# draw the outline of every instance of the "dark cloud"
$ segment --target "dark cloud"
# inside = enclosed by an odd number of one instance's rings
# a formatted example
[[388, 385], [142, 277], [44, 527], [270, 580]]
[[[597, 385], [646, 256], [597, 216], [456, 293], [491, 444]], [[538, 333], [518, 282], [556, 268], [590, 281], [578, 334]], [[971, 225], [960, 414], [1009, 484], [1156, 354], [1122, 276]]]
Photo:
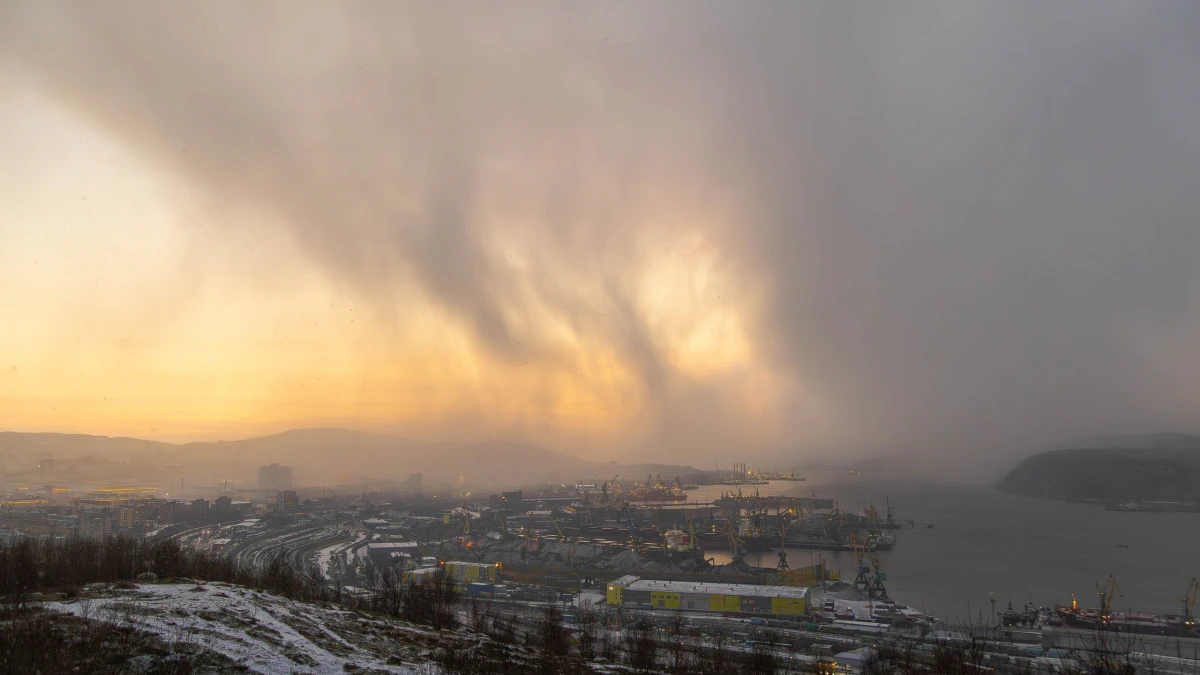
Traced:
[[[528, 327], [533, 306], [547, 308], [579, 331], [603, 336], [639, 373], [655, 403], [651, 439], [680, 449], [697, 435], [727, 443], [741, 432], [718, 382], [694, 383], [674, 372], [639, 310], [632, 275], [650, 258], [634, 244], [656, 206], [677, 202], [682, 218], [715, 204], [735, 205], [736, 218], [689, 224], [721, 246], [727, 271], [767, 294], [767, 305], [748, 310], [761, 362], [810, 394], [783, 403], [794, 428], [779, 444], [874, 449], [1020, 447], [1084, 433], [1184, 427], [1197, 411], [1186, 377], [1165, 377], [1153, 346], [1196, 341], [1200, 196], [1200, 79], [1200, 12], [1188, 3], [1090, 2], [850, 4], [841, 2], [524, 4], [505, 6], [406, 3], [13, 4], [4, 10], [0, 50], [41, 85], [208, 190], [276, 211], [293, 224], [295, 238], [334, 276], [384, 300], [395, 284], [412, 283], [463, 318], [483, 344], [505, 359], [558, 358]], [[507, 236], [518, 242], [527, 267], [516, 275], [496, 246]], [[501, 226], [480, 213], [483, 203], [513, 206]], [[1172, 365], [1200, 376], [1200, 360]]]

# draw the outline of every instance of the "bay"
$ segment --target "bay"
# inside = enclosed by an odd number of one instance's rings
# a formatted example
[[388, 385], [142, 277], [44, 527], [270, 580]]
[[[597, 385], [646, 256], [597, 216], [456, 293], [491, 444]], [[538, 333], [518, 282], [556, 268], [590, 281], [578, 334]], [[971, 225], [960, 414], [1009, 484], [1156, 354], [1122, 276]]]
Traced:
[[[813, 472], [807, 482], [778, 482], [758, 487], [761, 494], [837, 497], [841, 509], [857, 512], [872, 503], [882, 516], [889, 498], [898, 521], [914, 520], [920, 527], [895, 531], [899, 539], [893, 551], [880, 551], [890, 596], [948, 620], [986, 617], [994, 606], [1001, 613], [1010, 600], [1019, 610], [1028, 599], [1039, 605], [1068, 604], [1075, 595], [1082, 606], [1098, 606], [1096, 584], [1103, 585], [1111, 573], [1118, 578], [1124, 596], [1114, 598], [1113, 609], [1163, 613], [1181, 613], [1181, 597], [1193, 576], [1200, 576], [1200, 514], [1111, 512], [1096, 504], [1049, 500], [1002, 493], [983, 483], [906, 476]], [[789, 549], [788, 561], [794, 568], [825, 557], [828, 567], [853, 578], [854, 553]], [[709, 501], [730, 487], [706, 486], [688, 493], [692, 501]], [[777, 564], [777, 552], [747, 553], [746, 562], [771, 568]], [[728, 552], [711, 552], [718, 562], [728, 562]]]

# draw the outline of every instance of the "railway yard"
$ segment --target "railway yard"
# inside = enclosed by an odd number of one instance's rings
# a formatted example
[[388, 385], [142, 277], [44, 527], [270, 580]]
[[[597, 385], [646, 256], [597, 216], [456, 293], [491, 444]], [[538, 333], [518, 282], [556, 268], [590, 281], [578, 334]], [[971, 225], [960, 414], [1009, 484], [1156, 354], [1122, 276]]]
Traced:
[[[384, 567], [414, 572], [438, 567], [488, 569], [489, 573], [458, 580], [467, 602], [485, 602], [532, 620], [549, 604], [560, 604], [567, 624], [583, 614], [617, 632], [634, 625], [664, 634], [683, 630], [706, 639], [728, 639], [748, 650], [769, 633], [781, 657], [798, 661], [840, 657], [850, 671], [862, 649], [930, 649], [946, 641], [967, 640], [985, 650], [996, 667], [1055, 673], [1065, 661], [1094, 642], [1094, 633], [1063, 624], [1051, 608], [1034, 608], [1032, 620], [953, 625], [889, 598], [883, 557], [911, 524], [895, 520], [890, 502], [885, 513], [845, 513], [830, 501], [732, 496], [706, 504], [632, 504], [601, 491], [564, 495], [553, 492], [440, 500], [410, 496], [302, 503], [294, 512], [194, 528], [172, 535], [186, 545], [229, 556], [238, 566], [261, 569], [277, 560], [318, 575], [341, 594], [370, 598]], [[1161, 672], [1192, 672], [1200, 658], [1200, 636], [1131, 636], [1126, 652]], [[798, 539], [832, 550], [854, 551], [855, 568], [847, 572], [828, 568], [825, 562], [794, 568], [783, 554], [773, 569], [746, 564], [744, 550], [786, 551]]]

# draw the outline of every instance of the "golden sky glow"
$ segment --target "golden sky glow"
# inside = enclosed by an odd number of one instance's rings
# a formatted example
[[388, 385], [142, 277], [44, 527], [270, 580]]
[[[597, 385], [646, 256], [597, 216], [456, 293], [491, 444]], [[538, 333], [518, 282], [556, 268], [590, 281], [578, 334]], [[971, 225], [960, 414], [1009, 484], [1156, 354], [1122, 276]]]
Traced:
[[1112, 433], [1195, 429], [1200, 360], [1193, 358], [1200, 323], [1198, 85], [1197, 6], [1100, 0], [1060, 3], [898, 3], [864, 12], [853, 3], [537, 2], [160, 2], [0, 2], [0, 429], [126, 434], [164, 439], [233, 438], [310, 425], [338, 425], [429, 438], [527, 440], [581, 455], [672, 460], [827, 451], [861, 454], [928, 449], [1005, 462], [1029, 448]]
[[[8, 150], [0, 168], [0, 313], [6, 320], [0, 335], [0, 428], [67, 431], [173, 439], [230, 438], [300, 426], [329, 425], [468, 438], [497, 434], [580, 447], [612, 447], [644, 434], [654, 423], [654, 393], [609, 334], [582, 330], [543, 302], [525, 268], [540, 243], [523, 237], [520, 227], [491, 227], [491, 254], [512, 280], [509, 324], [519, 340], [537, 347], [527, 355], [497, 355], [480, 345], [461, 318], [432, 301], [419, 287], [401, 284], [381, 304], [312, 264], [289, 236], [278, 216], [215, 200], [35, 91], [27, 90], [0, 103], [0, 145]], [[721, 382], [738, 414], [769, 420], [773, 382], [754, 373], [755, 354], [733, 281], [722, 270], [721, 254], [699, 226], [663, 230], [648, 223], [630, 243], [629, 284], [639, 303], [633, 310], [675, 378]], [[548, 267], [554, 282], [581, 298], [607, 302], [596, 277], [565, 263]], [[687, 221], [683, 214], [649, 211], [645, 218]]]

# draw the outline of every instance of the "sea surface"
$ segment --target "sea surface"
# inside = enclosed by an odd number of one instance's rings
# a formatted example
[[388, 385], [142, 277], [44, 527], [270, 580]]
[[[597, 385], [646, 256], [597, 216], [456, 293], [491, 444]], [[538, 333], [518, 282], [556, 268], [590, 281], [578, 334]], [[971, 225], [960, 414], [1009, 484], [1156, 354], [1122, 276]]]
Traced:
[[[1200, 576], [1200, 514], [1109, 512], [1102, 505], [1033, 498], [1002, 493], [985, 484], [841, 472], [815, 472], [804, 482], [776, 482], [758, 488], [761, 494], [836, 497], [842, 510], [857, 512], [872, 503], [883, 518], [886, 499], [890, 499], [897, 521], [915, 520], [918, 528], [893, 531], [899, 538], [894, 550], [879, 552], [891, 597], [947, 620], [988, 617], [993, 599], [998, 613], [1011, 601], [1018, 610], [1030, 599], [1039, 606], [1070, 603], [1073, 593], [1082, 606], [1097, 607], [1097, 584], [1102, 585], [1114, 573], [1124, 594], [1114, 600], [1114, 610], [1178, 614], [1182, 609], [1180, 599], [1193, 576]], [[823, 555], [830, 569], [839, 569], [844, 577], [854, 578], [854, 553], [789, 549], [788, 562], [794, 567], [810, 564]], [[689, 501], [708, 501], [735, 487], [705, 486], [689, 492]], [[747, 563], [775, 567], [778, 552], [747, 553]], [[728, 552], [709, 552], [719, 562], [728, 562]]]

